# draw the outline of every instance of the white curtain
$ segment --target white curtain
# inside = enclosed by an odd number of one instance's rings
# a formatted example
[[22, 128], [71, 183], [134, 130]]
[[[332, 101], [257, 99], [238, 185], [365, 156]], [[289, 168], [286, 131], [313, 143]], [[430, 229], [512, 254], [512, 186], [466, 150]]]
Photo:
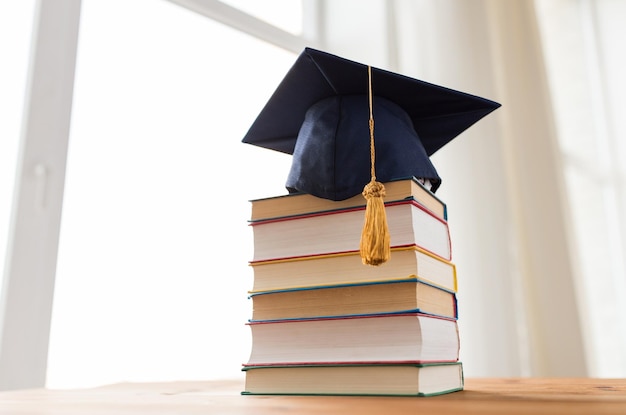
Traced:
[[585, 335], [585, 346], [591, 376], [622, 377], [626, 375], [626, 260], [624, 255], [626, 244], [626, 165], [626, 127], [624, 97], [626, 93], [626, 81], [623, 76], [626, 64], [623, 42], [626, 37], [626, 2], [620, 0], [536, 1], [538, 20], [542, 37], [559, 147], [559, 153], [566, 185], [572, 245], [574, 272]]
[[[625, 55], [609, 48], [618, 42], [600, 43], [618, 35], [620, 15], [624, 16], [623, 3], [616, 1], [585, 2], [566, 0], [552, 2], [480, 0], [428, 0], [366, 1], [324, 2], [326, 48], [341, 55], [500, 102], [503, 106], [449, 144], [432, 158], [444, 182], [437, 194], [448, 204], [454, 261], [458, 266], [461, 352], [467, 376], [625, 376], [624, 357], [614, 358], [618, 350], [626, 350], [624, 322], [624, 261], [621, 246], [625, 227], [618, 214], [624, 211], [624, 167], [624, 144], [618, 157], [618, 129], [607, 110], [618, 97], [609, 90], [599, 99], [605, 108], [584, 108], [568, 101], [567, 92], [585, 90], [593, 94], [598, 83], [604, 86], [619, 73], [609, 70], [607, 60]], [[579, 77], [562, 64], [571, 58], [607, 61], [593, 72], [596, 78]], [[586, 130], [571, 132], [567, 118], [579, 119], [576, 110], [594, 114], [595, 135]], [[590, 156], [589, 149], [612, 138], [611, 163]], [[566, 150], [573, 142], [585, 141], [580, 153], [590, 171], [575, 175], [579, 160]], [[574, 47], [556, 47], [572, 40], [572, 33], [593, 31], [597, 36]], [[571, 13], [560, 29], [554, 29], [552, 20], [561, 20], [565, 11]], [[571, 78], [564, 85], [562, 76]], [[580, 206], [579, 198], [589, 202]], [[607, 180], [598, 180], [593, 173]]]

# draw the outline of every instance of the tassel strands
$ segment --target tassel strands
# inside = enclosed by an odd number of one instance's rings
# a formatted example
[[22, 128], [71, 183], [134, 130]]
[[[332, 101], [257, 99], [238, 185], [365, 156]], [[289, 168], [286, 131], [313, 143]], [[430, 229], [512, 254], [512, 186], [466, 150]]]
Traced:
[[361, 237], [360, 248], [361, 259], [364, 264], [376, 266], [386, 262], [390, 256], [390, 237], [387, 224], [386, 215], [383, 199], [385, 192], [384, 186], [379, 182], [372, 180], [364, 188], [363, 194], [367, 201], [365, 213], [365, 218], [364, 225]]
[[385, 263], [390, 257], [390, 239], [384, 203], [385, 190], [384, 185], [376, 180], [375, 167], [374, 123], [372, 101], [372, 82], [371, 67], [368, 65], [368, 70], [369, 121], [371, 164], [371, 180], [364, 188], [362, 193], [366, 200], [365, 218], [360, 243], [360, 255], [364, 264], [376, 266]]

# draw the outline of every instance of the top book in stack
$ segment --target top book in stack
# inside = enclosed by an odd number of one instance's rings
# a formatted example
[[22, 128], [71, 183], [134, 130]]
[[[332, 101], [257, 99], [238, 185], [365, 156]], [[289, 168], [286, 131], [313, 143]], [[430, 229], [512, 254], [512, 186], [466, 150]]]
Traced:
[[[252, 222], [254, 241], [254, 255], [252, 262], [359, 251], [360, 240], [364, 207], [357, 207], [313, 212], [270, 220]], [[391, 247], [417, 246], [446, 260], [451, 260], [451, 251], [450, 236], [447, 222], [437, 217], [413, 199], [409, 199], [386, 203], [386, 211]]]
[[[304, 193], [290, 193], [290, 194], [251, 200], [251, 222], [276, 219], [316, 212], [326, 212], [343, 209], [365, 207], [365, 200], [361, 194], [339, 201], [333, 201]], [[447, 209], [446, 204], [430, 191], [415, 177], [400, 178], [385, 184], [386, 194], [385, 198], [386, 202], [413, 199], [440, 219], [447, 222]]]

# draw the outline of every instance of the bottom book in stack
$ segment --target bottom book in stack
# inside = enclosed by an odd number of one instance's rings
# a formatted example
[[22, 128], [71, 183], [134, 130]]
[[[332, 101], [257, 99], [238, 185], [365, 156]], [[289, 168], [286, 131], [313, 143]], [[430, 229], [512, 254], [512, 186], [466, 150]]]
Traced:
[[289, 394], [306, 395], [379, 395], [402, 396], [431, 396], [463, 390], [463, 375], [461, 362], [455, 363], [423, 364], [351, 364], [283, 366], [251, 366], [244, 368], [246, 372], [246, 389], [242, 394], [276, 394], [285, 395]]
[[[246, 375], [245, 394], [403, 395], [426, 396], [456, 391], [463, 389], [463, 371], [459, 358], [459, 337], [456, 319], [456, 298], [454, 293], [412, 279], [371, 284], [365, 283], [261, 293], [253, 294], [253, 316], [263, 310], [263, 317], [278, 316], [283, 318], [249, 321], [252, 335], [252, 349], [250, 357], [244, 368]], [[299, 311], [317, 309], [315, 302], [333, 305], [323, 316], [299, 315]], [[392, 311], [381, 312], [381, 306], [399, 306], [396, 302], [403, 291], [405, 299], [403, 306]], [[423, 313], [424, 308], [443, 311], [438, 315]], [[374, 290], [380, 295], [376, 298], [365, 294]], [[368, 303], [374, 312], [368, 314]], [[346, 315], [348, 309], [355, 313]], [[433, 288], [442, 291], [432, 293]], [[291, 295], [295, 301], [287, 301]], [[429, 293], [426, 297], [420, 292]], [[258, 309], [255, 300], [262, 308]]]

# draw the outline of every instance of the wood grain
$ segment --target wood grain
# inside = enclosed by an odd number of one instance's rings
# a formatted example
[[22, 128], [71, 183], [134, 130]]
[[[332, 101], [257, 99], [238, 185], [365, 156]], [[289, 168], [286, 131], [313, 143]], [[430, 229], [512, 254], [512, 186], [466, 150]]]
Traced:
[[46, 389], [0, 392], [0, 414], [27, 414], [31, 415], [60, 414], [82, 414], [86, 415], [111, 413], [136, 414], [191, 414], [260, 415], [293, 414], [303, 415], [356, 414], [366, 415], [381, 414], [389, 415], [400, 414], [534, 414], [626, 414], [626, 379], [527, 378], [508, 378], [504, 379], [467, 379], [465, 391], [429, 398], [346, 397], [262, 396], [240, 396], [243, 385], [241, 381], [153, 383], [124, 383], [90, 389], [74, 390], [50, 390]]

